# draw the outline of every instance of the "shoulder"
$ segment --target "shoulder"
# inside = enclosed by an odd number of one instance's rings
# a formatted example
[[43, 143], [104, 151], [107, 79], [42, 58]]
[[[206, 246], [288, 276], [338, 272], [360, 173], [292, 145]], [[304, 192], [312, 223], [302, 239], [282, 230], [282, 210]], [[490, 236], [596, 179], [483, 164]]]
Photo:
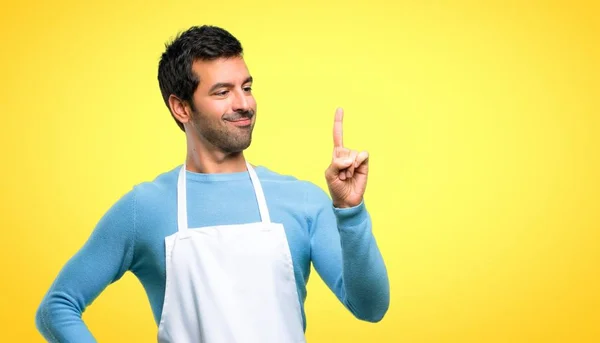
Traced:
[[254, 168], [261, 182], [273, 182], [290, 183], [294, 183], [300, 181], [299, 179], [292, 175], [287, 174], [283, 174], [270, 168], [263, 165], [258, 165], [253, 167]]
[[302, 194], [304, 201], [314, 204], [323, 205], [323, 204], [327, 205], [331, 202], [328, 193], [320, 186], [310, 180], [301, 179], [295, 176], [287, 174], [283, 174], [261, 165], [261, 166], [254, 167], [262, 184], [266, 185], [267, 187], [274, 186], [281, 191], [298, 193]]
[[152, 180], [143, 181], [138, 183], [134, 187], [137, 193], [142, 194], [156, 192], [162, 192], [176, 184], [179, 170], [181, 166], [176, 166], [155, 176]]
[[180, 166], [177, 166], [155, 176], [153, 179], [139, 182], [133, 186], [130, 192], [135, 201], [136, 206], [136, 210], [152, 209], [162, 204], [164, 207], [164, 201], [171, 197], [176, 197], [176, 190], [177, 178]]

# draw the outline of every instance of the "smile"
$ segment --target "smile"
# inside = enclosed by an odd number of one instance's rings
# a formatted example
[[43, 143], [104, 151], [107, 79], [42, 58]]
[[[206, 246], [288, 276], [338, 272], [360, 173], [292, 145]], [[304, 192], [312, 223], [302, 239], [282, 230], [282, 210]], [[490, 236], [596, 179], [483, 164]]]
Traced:
[[242, 119], [234, 120], [225, 120], [228, 122], [236, 126], [241, 127], [247, 126], [251, 125], [252, 121], [252, 118], [240, 118]]

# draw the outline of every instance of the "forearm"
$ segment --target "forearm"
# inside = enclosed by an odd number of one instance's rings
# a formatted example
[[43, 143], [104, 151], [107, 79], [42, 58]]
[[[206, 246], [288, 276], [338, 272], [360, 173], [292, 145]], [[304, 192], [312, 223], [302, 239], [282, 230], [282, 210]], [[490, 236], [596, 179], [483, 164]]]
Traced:
[[77, 342], [86, 343], [96, 343], [96, 341], [81, 318], [82, 310], [75, 300], [71, 298], [68, 294], [58, 291], [51, 290], [46, 296], [36, 312], [36, 326], [38, 330], [47, 341], [53, 343], [73, 343]]
[[354, 208], [342, 209], [334, 209], [340, 237], [342, 260], [343, 302], [356, 317], [368, 321], [378, 321], [383, 318], [389, 306], [389, 281], [385, 264], [372, 232], [371, 220], [363, 202]]
[[130, 268], [133, 258], [135, 225], [133, 221], [134, 205], [133, 193], [129, 193], [117, 202], [101, 219], [83, 247], [66, 263], [58, 274], [39, 306], [35, 315], [35, 322], [38, 330], [48, 342], [57, 343], [95, 343], [95, 340], [82, 319], [82, 315], [88, 305], [93, 302], [108, 285], [118, 280]]

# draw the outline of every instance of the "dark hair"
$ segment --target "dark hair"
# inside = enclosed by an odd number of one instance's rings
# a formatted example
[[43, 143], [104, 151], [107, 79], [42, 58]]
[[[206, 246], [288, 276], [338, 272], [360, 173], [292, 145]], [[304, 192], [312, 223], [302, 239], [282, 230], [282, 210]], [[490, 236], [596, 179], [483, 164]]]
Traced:
[[[158, 69], [158, 76], [159, 86], [165, 103], [170, 111], [168, 99], [171, 94], [189, 103], [193, 108], [192, 96], [200, 81], [198, 77], [192, 70], [193, 61], [200, 60], [208, 61], [223, 58], [242, 56], [243, 50], [241, 43], [229, 32], [219, 27], [204, 25], [202, 26], [194, 26], [183, 32], [179, 33], [175, 39], [170, 43], [165, 44], [166, 49], [161, 56]], [[173, 117], [181, 130], [185, 131], [182, 123]]]

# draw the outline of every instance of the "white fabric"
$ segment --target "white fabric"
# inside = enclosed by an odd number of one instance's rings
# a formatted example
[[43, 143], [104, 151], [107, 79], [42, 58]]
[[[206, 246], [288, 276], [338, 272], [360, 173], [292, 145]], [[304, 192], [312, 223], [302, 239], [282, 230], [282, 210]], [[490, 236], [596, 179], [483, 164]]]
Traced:
[[187, 223], [186, 170], [185, 163], [181, 168], [178, 181], [178, 232], [165, 238], [166, 252], [166, 285], [164, 303], [158, 333], [158, 343], [305, 343], [301, 311], [295, 281], [292, 260], [283, 224], [271, 223], [265, 198], [259, 179], [250, 164], [246, 164], [256, 195], [261, 221], [247, 224], [189, 228]]

